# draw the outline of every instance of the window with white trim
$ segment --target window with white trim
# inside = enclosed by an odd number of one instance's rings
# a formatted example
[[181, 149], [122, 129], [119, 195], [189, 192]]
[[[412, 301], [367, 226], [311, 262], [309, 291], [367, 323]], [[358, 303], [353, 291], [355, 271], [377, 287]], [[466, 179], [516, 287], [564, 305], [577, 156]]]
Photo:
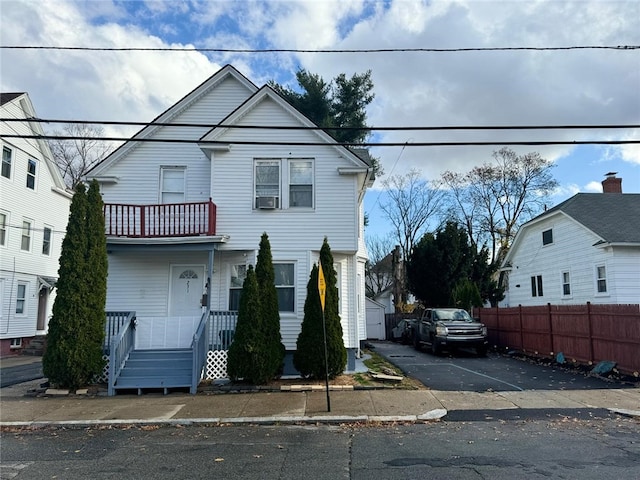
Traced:
[[300, 207], [309, 208], [313, 208], [313, 186], [314, 182], [313, 167], [313, 162], [310, 160], [289, 160], [289, 208], [295, 208]]
[[14, 349], [21, 348], [22, 346], [22, 339], [21, 337], [19, 338], [12, 338], [10, 342], [10, 349]]
[[597, 265], [596, 268], [596, 285], [598, 293], [606, 293], [607, 291], [606, 269], [605, 265]]
[[26, 312], [27, 290], [27, 283], [18, 283], [17, 288], [15, 313], [19, 315], [24, 315]]
[[294, 277], [295, 267], [294, 263], [274, 263], [275, 283], [278, 298], [279, 310], [281, 312], [295, 312], [295, 279]]
[[185, 191], [186, 167], [180, 167], [173, 166], [169, 167], [161, 167], [160, 178], [160, 204], [166, 204], [185, 203]]
[[255, 187], [254, 195], [255, 199], [254, 208], [280, 208], [280, 160], [255, 160], [254, 171], [254, 179]]
[[11, 179], [12, 155], [12, 149], [3, 146], [2, 158], [1, 175], [6, 178]]
[[42, 254], [45, 255], [49, 256], [51, 252], [52, 230], [52, 228], [45, 226], [43, 230], [43, 235]]
[[562, 295], [565, 296], [570, 296], [571, 294], [570, 276], [570, 272], [566, 271], [562, 273]]
[[532, 276], [531, 279], [531, 287], [532, 297], [542, 297], [543, 295], [543, 284], [542, 277], [543, 276], [540, 275], [536, 276]]
[[36, 178], [36, 171], [37, 165], [35, 160], [29, 159], [27, 166], [27, 171], [26, 186], [30, 189], [35, 190]]
[[230, 285], [229, 294], [229, 310], [234, 311], [239, 310], [239, 304], [243, 286], [247, 271], [247, 266], [244, 264], [239, 264], [235, 265], [231, 265]]
[[26, 251], [30, 251], [31, 249], [32, 225], [32, 221], [24, 218], [22, 227], [21, 244], [21, 250]]
[[6, 246], [7, 244], [7, 222], [8, 216], [5, 212], [0, 212], [0, 246]]
[[549, 229], [542, 232], [542, 241], [543, 245], [547, 245], [553, 243], [553, 229]]

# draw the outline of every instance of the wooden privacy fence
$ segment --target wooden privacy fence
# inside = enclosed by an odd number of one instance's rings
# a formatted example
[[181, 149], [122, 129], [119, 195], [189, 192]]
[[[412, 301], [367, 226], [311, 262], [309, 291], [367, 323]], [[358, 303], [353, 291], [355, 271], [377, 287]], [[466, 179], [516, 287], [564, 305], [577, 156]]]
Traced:
[[521, 350], [525, 353], [552, 357], [561, 351], [567, 360], [586, 364], [590, 362], [596, 363], [603, 360], [616, 362], [618, 370], [632, 374], [640, 372], [640, 305], [607, 305], [586, 303], [581, 305], [552, 305], [500, 308], [482, 308], [474, 310], [474, 315], [488, 327], [490, 345], [516, 350]]
[[398, 322], [402, 319], [417, 319], [417, 313], [389, 313], [385, 315], [385, 340], [392, 340], [392, 329], [397, 326]]

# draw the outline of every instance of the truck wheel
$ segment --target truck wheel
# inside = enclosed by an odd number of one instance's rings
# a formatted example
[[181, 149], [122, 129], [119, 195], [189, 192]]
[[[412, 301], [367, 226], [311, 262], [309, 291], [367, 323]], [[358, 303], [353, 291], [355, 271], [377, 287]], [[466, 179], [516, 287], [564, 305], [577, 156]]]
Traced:
[[431, 353], [436, 356], [440, 355], [440, 347], [438, 346], [436, 341], [435, 338], [431, 338]]

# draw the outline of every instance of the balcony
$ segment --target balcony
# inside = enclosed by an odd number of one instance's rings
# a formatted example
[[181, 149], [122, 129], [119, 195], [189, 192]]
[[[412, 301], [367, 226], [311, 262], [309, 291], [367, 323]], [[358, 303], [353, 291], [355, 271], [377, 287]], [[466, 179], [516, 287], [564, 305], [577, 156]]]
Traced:
[[107, 236], [116, 237], [146, 238], [181, 237], [200, 236], [212, 236], [216, 234], [216, 205], [211, 200], [204, 202], [169, 204], [140, 205], [104, 203], [105, 231]]

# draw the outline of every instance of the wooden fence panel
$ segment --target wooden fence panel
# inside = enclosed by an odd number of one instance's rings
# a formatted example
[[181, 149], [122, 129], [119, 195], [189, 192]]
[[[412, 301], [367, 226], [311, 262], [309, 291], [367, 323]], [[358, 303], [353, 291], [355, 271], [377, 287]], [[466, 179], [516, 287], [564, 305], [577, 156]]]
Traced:
[[501, 348], [512, 349], [519, 349], [527, 353], [549, 356], [562, 352], [568, 360], [583, 363], [594, 363], [604, 360], [617, 362], [618, 369], [626, 373], [640, 373], [640, 305], [594, 305], [589, 303], [585, 305], [551, 305], [527, 307], [491, 308], [478, 309], [473, 313], [488, 327], [490, 344]]

